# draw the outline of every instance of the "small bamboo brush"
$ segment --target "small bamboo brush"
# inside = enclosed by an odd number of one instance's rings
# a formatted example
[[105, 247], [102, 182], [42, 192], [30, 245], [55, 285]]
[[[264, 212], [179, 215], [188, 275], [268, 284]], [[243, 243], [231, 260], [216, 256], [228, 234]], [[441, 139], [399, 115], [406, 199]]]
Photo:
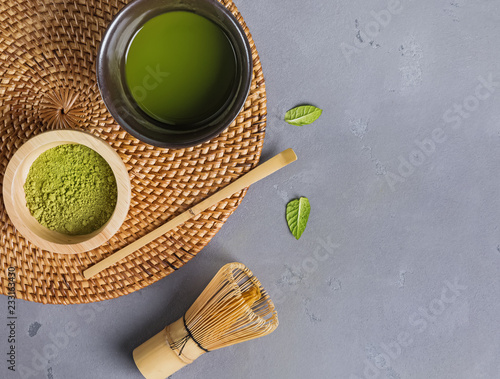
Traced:
[[240, 263], [231, 263], [224, 266], [216, 275], [183, 317], [168, 326], [155, 336], [135, 349], [133, 353], [134, 360], [140, 371], [146, 379], [164, 379], [186, 365], [191, 363], [201, 355], [207, 352], [263, 336], [272, 332], [278, 327], [278, 320], [277, 313], [271, 300], [259, 281], [246, 266]]

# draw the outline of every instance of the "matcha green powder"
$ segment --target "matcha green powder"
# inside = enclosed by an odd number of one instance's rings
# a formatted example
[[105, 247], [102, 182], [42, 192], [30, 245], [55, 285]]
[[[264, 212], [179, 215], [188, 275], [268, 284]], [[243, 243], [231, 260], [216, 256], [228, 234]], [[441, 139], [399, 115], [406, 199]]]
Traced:
[[109, 219], [114, 211], [117, 200], [117, 184], [111, 168], [104, 158], [93, 150], [85, 146], [77, 144], [64, 144], [48, 150], [40, 155], [31, 166], [24, 187], [27, 205], [31, 213], [40, 224], [54, 231], [69, 235], [79, 235], [90, 234], [103, 226]]

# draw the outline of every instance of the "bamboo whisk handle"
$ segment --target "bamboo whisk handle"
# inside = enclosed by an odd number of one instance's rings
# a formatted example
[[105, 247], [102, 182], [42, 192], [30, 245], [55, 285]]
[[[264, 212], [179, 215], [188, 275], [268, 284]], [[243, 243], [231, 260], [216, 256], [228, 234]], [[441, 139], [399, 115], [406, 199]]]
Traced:
[[147, 379], [165, 379], [185, 366], [191, 363], [200, 356], [206, 352], [193, 340], [184, 323], [184, 317], [164, 328], [160, 333], [159, 333], [138, 347], [133, 352], [133, 358], [141, 374]]

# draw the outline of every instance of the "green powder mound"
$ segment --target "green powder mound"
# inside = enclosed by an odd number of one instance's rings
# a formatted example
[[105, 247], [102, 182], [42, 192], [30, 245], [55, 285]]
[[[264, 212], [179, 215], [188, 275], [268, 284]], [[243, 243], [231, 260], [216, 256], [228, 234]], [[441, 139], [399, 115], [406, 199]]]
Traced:
[[40, 155], [34, 162], [29, 171], [24, 187], [28, 209], [40, 224], [54, 231], [69, 235], [82, 235], [92, 233], [104, 225], [109, 219], [114, 211], [117, 200], [117, 184], [111, 168], [107, 162], [95, 151], [85, 146], [77, 144], [64, 144], [48, 150]]

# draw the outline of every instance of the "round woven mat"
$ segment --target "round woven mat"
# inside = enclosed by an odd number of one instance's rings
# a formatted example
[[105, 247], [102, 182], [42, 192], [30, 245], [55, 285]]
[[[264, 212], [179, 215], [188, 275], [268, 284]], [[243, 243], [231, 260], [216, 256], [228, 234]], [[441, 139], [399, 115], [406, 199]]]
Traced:
[[179, 150], [160, 149], [142, 143], [121, 129], [107, 111], [101, 99], [96, 80], [95, 63], [97, 51], [102, 35], [112, 18], [127, 2], [119, 0], [102, 1], [92, 0], [3, 0], [0, 7], [0, 184], [9, 160], [19, 147], [30, 138], [47, 130], [68, 128], [85, 130], [104, 139], [120, 154], [129, 171], [132, 184], [131, 208], [124, 225], [108, 243], [90, 252], [76, 255], [54, 254], [37, 248], [19, 234], [9, 220], [2, 201], [0, 205], [0, 241], [1, 293], [8, 294], [7, 274], [9, 267], [15, 267], [17, 296], [28, 301], [59, 304], [86, 303], [109, 299], [128, 294], [153, 283], [178, 269], [195, 256], [213, 237], [242, 200], [245, 190], [213, 207], [88, 281], [81, 274], [82, 270], [139, 238], [240, 176], [258, 163], [264, 138], [266, 121], [266, 96], [264, 79], [259, 58], [250, 33], [232, 0], [220, 0], [237, 18], [244, 28], [250, 41], [254, 60], [254, 75], [250, 95], [242, 111], [230, 127], [217, 138], [196, 147]]

